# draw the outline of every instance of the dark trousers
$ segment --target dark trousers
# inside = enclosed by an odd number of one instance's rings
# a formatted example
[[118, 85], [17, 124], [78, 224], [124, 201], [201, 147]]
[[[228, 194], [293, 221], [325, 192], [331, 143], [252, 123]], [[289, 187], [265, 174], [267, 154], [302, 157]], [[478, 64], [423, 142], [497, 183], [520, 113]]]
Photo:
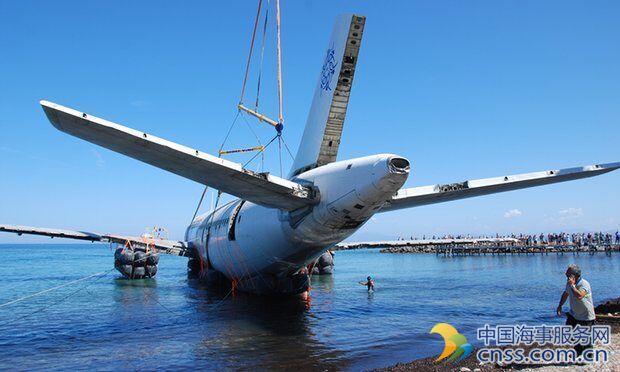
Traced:
[[[567, 316], [566, 325], [570, 325], [570, 326], [574, 327], [577, 325], [586, 326], [590, 326], [594, 325], [594, 320], [588, 321], [584, 321], [575, 319], [570, 313], [567, 313]], [[591, 344], [585, 345], [579, 344], [575, 344], [574, 348], [578, 356], [582, 354], [584, 350], [593, 348]]]

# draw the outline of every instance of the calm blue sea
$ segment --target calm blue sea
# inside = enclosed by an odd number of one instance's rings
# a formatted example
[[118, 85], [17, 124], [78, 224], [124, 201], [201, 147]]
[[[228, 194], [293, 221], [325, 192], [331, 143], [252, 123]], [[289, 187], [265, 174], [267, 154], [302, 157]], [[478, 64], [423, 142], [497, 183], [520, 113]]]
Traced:
[[[297, 300], [277, 301], [240, 294], [225, 298], [223, 294], [213, 293], [186, 278], [186, 258], [162, 256], [157, 279], [133, 281], [123, 279], [114, 271], [0, 309], [0, 370], [98, 369], [103, 370], [135, 369], [238, 368], [305, 368], [360, 369], [383, 366], [438, 354], [442, 348], [441, 337], [427, 333], [438, 322], [449, 322], [475, 344], [475, 329], [485, 324], [508, 324], [517, 322], [556, 324], [564, 321], [554, 316], [554, 310], [565, 283], [564, 270], [569, 263], [578, 263], [592, 286], [595, 302], [620, 295], [620, 255], [581, 255], [440, 257], [416, 254], [383, 254], [375, 250], [337, 251], [335, 276], [314, 277], [310, 304]], [[85, 245], [0, 245], [0, 304], [111, 268], [114, 254], [107, 245], [89, 244]], [[371, 274], [376, 282], [376, 292], [371, 295], [358, 283]]]

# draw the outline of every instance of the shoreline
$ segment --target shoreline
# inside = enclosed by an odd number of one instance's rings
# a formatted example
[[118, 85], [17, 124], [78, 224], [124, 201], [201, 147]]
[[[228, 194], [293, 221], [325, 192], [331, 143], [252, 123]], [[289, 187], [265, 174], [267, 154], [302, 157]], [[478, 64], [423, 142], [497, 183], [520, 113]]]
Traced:
[[[581, 371], [620, 371], [620, 313], [615, 313], [615, 316], [610, 317], [611, 314], [597, 314], [597, 324], [602, 325], [607, 325], [611, 326], [610, 344], [605, 347], [609, 352], [609, 360], [605, 363], [596, 363], [579, 365], [577, 364], [548, 364], [541, 365], [513, 364], [501, 366], [497, 364], [480, 364], [476, 357], [476, 352], [481, 348], [475, 348], [471, 354], [467, 358], [457, 363], [443, 362], [435, 362], [436, 356], [420, 358], [409, 362], [400, 362], [390, 366], [373, 370], [379, 372], [431, 371], [436, 372], [452, 371], [469, 372], [502, 371], [507, 370], [518, 370], [530, 372], [551, 372], [572, 371], [576, 370]], [[604, 304], [596, 306], [603, 306]]]

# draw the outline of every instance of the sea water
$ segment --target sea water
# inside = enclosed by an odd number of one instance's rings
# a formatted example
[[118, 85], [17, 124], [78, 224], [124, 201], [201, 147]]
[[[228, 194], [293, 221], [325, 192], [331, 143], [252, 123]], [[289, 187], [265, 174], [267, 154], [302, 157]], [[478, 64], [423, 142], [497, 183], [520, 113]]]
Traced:
[[[517, 255], [446, 257], [429, 254], [387, 254], [374, 250], [336, 251], [334, 276], [313, 276], [311, 296], [308, 301], [271, 299], [238, 293], [234, 295], [211, 291], [186, 277], [186, 258], [162, 255], [156, 279], [125, 280], [113, 269], [113, 253], [108, 246], [100, 244], [56, 245], [0, 245], [0, 369], [40, 370], [59, 369], [219, 369], [224, 368], [369, 369], [439, 354], [444, 347], [440, 336], [428, 332], [438, 322], [449, 322], [477, 346], [476, 329], [486, 324], [561, 324], [565, 320], [555, 316], [555, 309], [565, 285], [564, 271], [569, 263], [577, 263], [592, 286], [595, 303], [620, 295], [620, 254], [583, 254]], [[94, 274], [100, 275], [6, 306], [1, 304], [79, 279]], [[375, 281], [375, 292], [370, 294], [358, 283], [370, 275]]]

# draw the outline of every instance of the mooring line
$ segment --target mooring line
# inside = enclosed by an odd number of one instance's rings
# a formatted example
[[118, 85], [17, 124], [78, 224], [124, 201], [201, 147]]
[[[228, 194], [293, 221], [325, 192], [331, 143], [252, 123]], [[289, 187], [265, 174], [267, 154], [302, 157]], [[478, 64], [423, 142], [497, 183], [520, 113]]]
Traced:
[[53, 291], [72, 284], [91, 278], [100, 275], [107, 273], [112, 270], [105, 271], [94, 274], [60, 285], [26, 296], [8, 302], [0, 304], [0, 308], [31, 298], [49, 292]]
[[[34, 311], [14, 319], [7, 321], [3, 323], [0, 323], [0, 327], [7, 325], [26, 318], [30, 316], [35, 314], [40, 313], [51, 307], [59, 304], [80, 291], [85, 289], [93, 284], [103, 277], [110, 273], [112, 271], [116, 269], [112, 267], [112, 269], [89, 276], [88, 278], [91, 278], [97, 275], [100, 275], [94, 281], [83, 286], [63, 297], [57, 301], [42, 307]], [[86, 279], [85, 277], [81, 279]]]

